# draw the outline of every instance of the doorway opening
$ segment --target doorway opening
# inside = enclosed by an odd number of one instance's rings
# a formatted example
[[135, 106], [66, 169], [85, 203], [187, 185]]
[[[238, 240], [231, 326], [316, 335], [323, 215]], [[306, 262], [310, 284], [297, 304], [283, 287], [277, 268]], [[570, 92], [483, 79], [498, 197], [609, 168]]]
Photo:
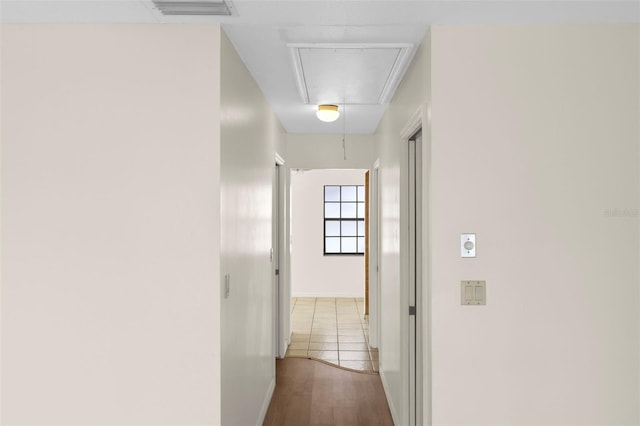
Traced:
[[374, 372], [378, 371], [378, 352], [370, 344], [366, 281], [366, 223], [368, 206], [366, 198], [365, 177], [366, 170], [356, 169], [291, 170], [291, 259], [291, 341], [286, 356], [318, 359], [342, 367], [361, 371]]

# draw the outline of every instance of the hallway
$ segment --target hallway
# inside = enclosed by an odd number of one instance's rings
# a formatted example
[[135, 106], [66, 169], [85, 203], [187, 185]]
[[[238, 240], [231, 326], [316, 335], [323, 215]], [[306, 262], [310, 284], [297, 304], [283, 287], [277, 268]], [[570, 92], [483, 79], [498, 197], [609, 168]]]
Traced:
[[[0, 193], [0, 304], [1, 368], [0, 425], [219, 425], [386, 424], [388, 411], [396, 425], [640, 425], [640, 0], [502, 1], [455, 1], [91, 0], [0, 0]], [[371, 318], [363, 322], [362, 300], [366, 290], [367, 273]], [[364, 200], [348, 188], [364, 186], [363, 171], [370, 172]], [[467, 282], [482, 282], [479, 305]], [[469, 233], [475, 236], [474, 254], [464, 247]], [[158, 3], [190, 8], [167, 12]], [[296, 183], [316, 181], [308, 190]], [[321, 112], [334, 110], [332, 122]]]
[[264, 422], [266, 426], [342, 425], [356, 426], [393, 425], [392, 419], [379, 375], [353, 372], [330, 366], [318, 361], [305, 359], [286, 358], [276, 361], [276, 387]]
[[364, 315], [364, 298], [292, 298], [291, 308], [292, 340], [285, 357], [300, 357], [316, 359], [350, 369], [368, 372], [378, 372], [378, 351], [369, 347], [368, 322]]

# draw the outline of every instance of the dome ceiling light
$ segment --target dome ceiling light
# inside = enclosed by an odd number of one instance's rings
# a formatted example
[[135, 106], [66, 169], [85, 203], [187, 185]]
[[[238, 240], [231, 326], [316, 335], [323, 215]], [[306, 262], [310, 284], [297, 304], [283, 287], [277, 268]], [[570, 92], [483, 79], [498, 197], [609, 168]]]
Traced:
[[338, 105], [332, 105], [324, 104], [322, 105], [318, 105], [316, 113], [318, 119], [324, 122], [334, 122], [339, 118], [340, 114], [338, 110]]

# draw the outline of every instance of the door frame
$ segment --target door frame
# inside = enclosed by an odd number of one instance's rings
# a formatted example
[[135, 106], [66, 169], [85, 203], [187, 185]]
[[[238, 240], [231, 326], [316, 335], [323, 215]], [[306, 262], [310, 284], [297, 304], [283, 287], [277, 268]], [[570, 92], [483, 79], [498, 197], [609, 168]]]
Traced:
[[420, 128], [408, 139], [407, 162], [408, 177], [407, 184], [408, 219], [407, 224], [408, 246], [407, 250], [408, 262], [407, 274], [408, 280], [409, 328], [409, 361], [408, 365], [409, 379], [409, 425], [417, 425], [421, 393], [419, 378], [421, 374], [419, 361], [421, 354], [421, 333], [420, 320], [423, 309], [420, 301], [422, 278], [421, 267], [422, 269], [421, 254], [422, 239], [421, 230], [421, 180], [422, 164], [421, 160], [422, 140], [422, 129]]
[[[421, 149], [417, 150], [417, 162], [419, 169], [417, 187], [419, 192], [417, 209], [419, 213], [417, 233], [415, 237], [417, 258], [412, 263], [409, 258], [411, 240], [408, 225], [403, 234], [407, 236], [403, 246], [407, 252], [402, 263], [403, 274], [406, 280], [405, 289], [405, 300], [409, 303], [409, 282], [412, 275], [411, 268], [415, 268], [417, 262], [421, 270], [416, 281], [415, 303], [416, 308], [415, 323], [415, 366], [410, 366], [410, 359], [406, 359], [407, 365], [406, 373], [408, 402], [403, 406], [408, 410], [406, 419], [412, 424], [432, 425], [431, 392], [432, 373], [431, 328], [431, 260], [430, 245], [431, 227], [429, 210], [430, 206], [430, 172], [431, 168], [430, 123], [429, 107], [426, 103], [419, 106], [400, 132], [401, 139], [403, 146], [401, 150], [406, 162], [402, 190], [407, 195], [404, 203], [407, 213], [410, 205], [409, 194], [409, 142], [417, 133], [421, 132]], [[406, 306], [407, 319], [405, 324], [410, 323], [409, 306]], [[407, 327], [407, 333], [411, 334], [411, 327]]]
[[380, 304], [380, 235], [379, 173], [380, 161], [378, 158], [370, 170], [369, 177], [369, 229], [367, 230], [369, 237], [369, 345], [373, 348], [378, 348], [380, 340], [380, 321], [381, 317]]
[[286, 243], [289, 230], [287, 208], [289, 201], [288, 191], [289, 171], [285, 166], [285, 160], [276, 152], [275, 161], [273, 192], [273, 219], [272, 252], [273, 260], [272, 274], [274, 289], [274, 334], [273, 338], [274, 344], [274, 354], [276, 358], [284, 358], [288, 346], [290, 342], [291, 332], [290, 318], [291, 306], [289, 271], [289, 251]]

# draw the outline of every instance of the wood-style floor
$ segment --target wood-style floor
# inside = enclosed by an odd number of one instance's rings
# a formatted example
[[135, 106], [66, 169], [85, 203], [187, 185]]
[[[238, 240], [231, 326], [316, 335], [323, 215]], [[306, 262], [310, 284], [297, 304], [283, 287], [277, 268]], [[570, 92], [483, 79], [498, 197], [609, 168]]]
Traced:
[[349, 371], [314, 360], [297, 358], [285, 358], [276, 361], [276, 386], [272, 400], [264, 422], [265, 426], [341, 425], [356, 426], [393, 425], [392, 419], [379, 375]]

